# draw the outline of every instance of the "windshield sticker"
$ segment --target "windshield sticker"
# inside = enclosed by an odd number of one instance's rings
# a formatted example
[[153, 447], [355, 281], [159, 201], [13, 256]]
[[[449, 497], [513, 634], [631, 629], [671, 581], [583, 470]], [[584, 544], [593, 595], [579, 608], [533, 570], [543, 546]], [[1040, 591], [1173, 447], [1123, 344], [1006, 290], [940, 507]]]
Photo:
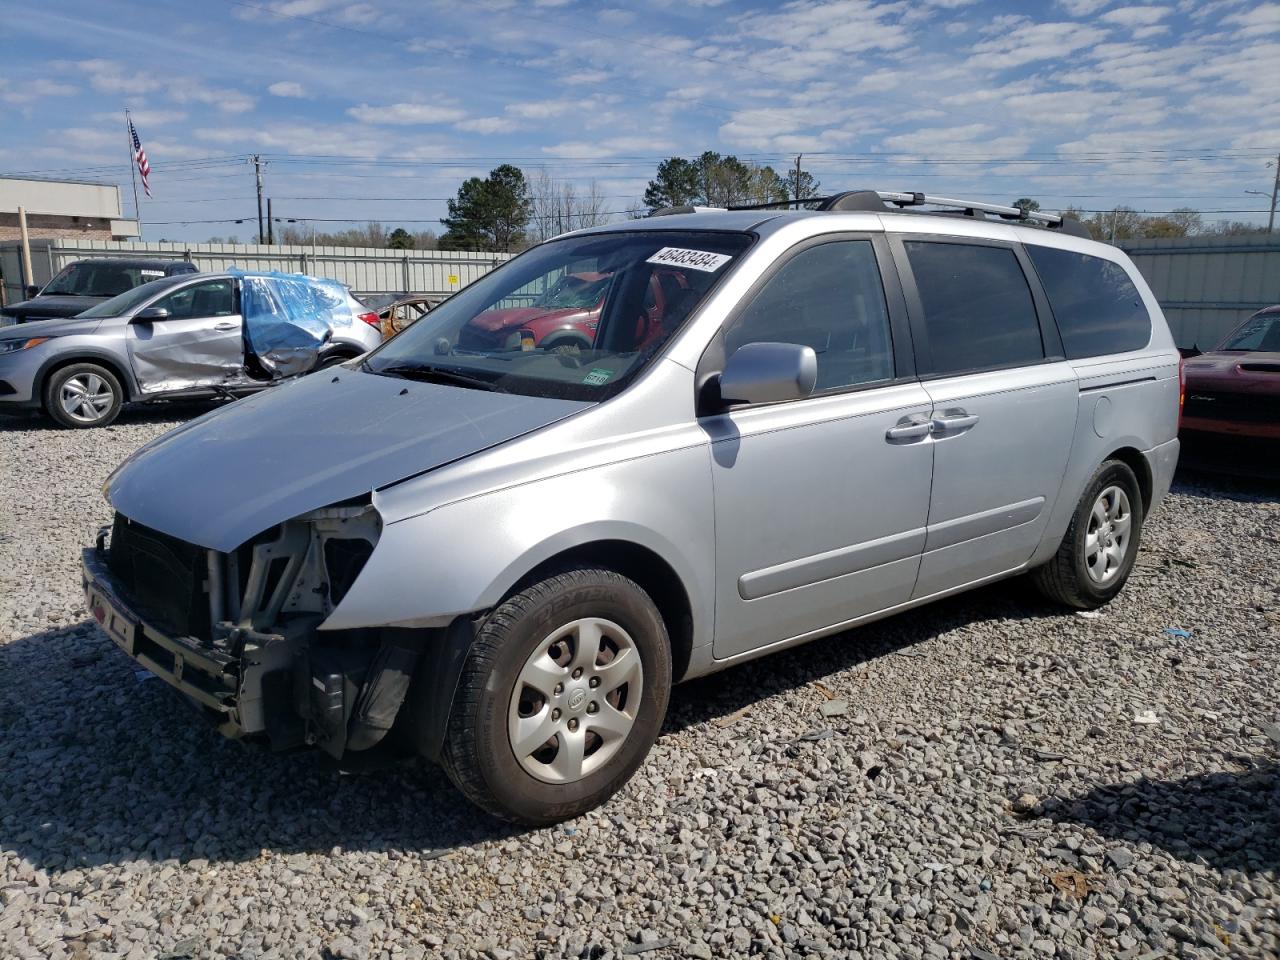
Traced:
[[150, 276], [161, 277], [165, 275], [162, 270], [146, 269], [142, 269], [138, 272], [143, 276]]
[[613, 371], [602, 368], [595, 368], [584, 378], [582, 382], [587, 385], [596, 386], [604, 385], [613, 375]]
[[714, 272], [731, 259], [730, 255], [690, 249], [664, 247], [648, 258], [647, 262], [662, 265], [685, 267], [704, 272]]

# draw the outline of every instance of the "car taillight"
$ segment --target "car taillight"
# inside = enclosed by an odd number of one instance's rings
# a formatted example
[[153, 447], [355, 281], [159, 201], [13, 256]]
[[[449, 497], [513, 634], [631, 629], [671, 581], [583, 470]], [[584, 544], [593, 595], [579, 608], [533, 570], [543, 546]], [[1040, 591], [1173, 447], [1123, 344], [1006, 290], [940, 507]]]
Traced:
[[1179, 384], [1179, 404], [1178, 408], [1179, 414], [1179, 421], [1181, 421], [1182, 414], [1185, 401], [1186, 387], [1185, 359], [1180, 357], [1179, 362], [1178, 376]]
[[381, 330], [381, 324], [377, 313], [372, 312], [356, 314], [358, 319], [377, 329]]

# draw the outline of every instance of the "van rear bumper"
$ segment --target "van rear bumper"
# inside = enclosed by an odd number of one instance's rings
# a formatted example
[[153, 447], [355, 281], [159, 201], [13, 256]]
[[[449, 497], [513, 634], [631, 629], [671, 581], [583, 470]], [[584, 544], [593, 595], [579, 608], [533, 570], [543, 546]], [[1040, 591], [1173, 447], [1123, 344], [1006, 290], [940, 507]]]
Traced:
[[1180, 451], [1180, 441], [1176, 438], [1143, 452], [1149, 467], [1152, 480], [1151, 502], [1148, 507], [1148, 514], [1160, 503], [1169, 491], [1178, 462]]

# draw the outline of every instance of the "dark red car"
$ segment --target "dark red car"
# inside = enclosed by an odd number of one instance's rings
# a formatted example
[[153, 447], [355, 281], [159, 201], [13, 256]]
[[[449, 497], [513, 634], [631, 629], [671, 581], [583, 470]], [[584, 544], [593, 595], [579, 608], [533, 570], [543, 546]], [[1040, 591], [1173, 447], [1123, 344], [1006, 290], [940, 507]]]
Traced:
[[1280, 305], [1259, 311], [1225, 337], [1215, 349], [1185, 360], [1185, 398], [1179, 435], [1182, 442], [1182, 462], [1234, 472], [1280, 476]]
[[[612, 274], [585, 272], [566, 275], [530, 305], [488, 310], [476, 316], [463, 330], [458, 345], [465, 349], [518, 349], [531, 343], [533, 347], [571, 352], [591, 349]], [[638, 319], [636, 341], [639, 350], [661, 337], [683, 307], [689, 285], [682, 271], [656, 269], [652, 274], [644, 304], [646, 313]]]
[[476, 316], [464, 329], [459, 345], [465, 348], [482, 349], [516, 349], [531, 336], [534, 346], [550, 349], [589, 349], [592, 345], [611, 275], [589, 272], [566, 275], [529, 305], [489, 310]]

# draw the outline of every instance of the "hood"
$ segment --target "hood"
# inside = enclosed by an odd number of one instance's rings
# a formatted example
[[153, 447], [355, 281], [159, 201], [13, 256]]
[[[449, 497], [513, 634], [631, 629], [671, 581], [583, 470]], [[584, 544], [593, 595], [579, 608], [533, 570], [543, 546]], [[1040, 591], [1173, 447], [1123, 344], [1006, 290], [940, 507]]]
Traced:
[[1280, 353], [1255, 351], [1226, 351], [1201, 354], [1185, 361], [1184, 368], [1188, 389], [1229, 388], [1237, 392], [1280, 392]]
[[532, 307], [485, 311], [474, 318], [469, 322], [474, 327], [491, 332], [522, 326], [539, 319], [562, 320], [588, 316], [585, 312], [576, 308], [552, 309]]
[[68, 317], [62, 318], [35, 320], [25, 323], [0, 327], [0, 339], [24, 339], [44, 335], [57, 335], [92, 332], [102, 322], [103, 318], [89, 318]]
[[351, 498], [470, 455], [563, 418], [591, 405], [587, 402], [546, 399], [426, 383], [335, 368], [239, 400], [172, 431], [140, 448], [109, 477], [106, 494], [114, 508], [129, 518], [182, 540], [228, 552], [264, 529], [309, 511]]
[[52, 318], [71, 317], [107, 299], [102, 297], [61, 295], [47, 295], [5, 306], [1, 312], [8, 316], [31, 318]]

